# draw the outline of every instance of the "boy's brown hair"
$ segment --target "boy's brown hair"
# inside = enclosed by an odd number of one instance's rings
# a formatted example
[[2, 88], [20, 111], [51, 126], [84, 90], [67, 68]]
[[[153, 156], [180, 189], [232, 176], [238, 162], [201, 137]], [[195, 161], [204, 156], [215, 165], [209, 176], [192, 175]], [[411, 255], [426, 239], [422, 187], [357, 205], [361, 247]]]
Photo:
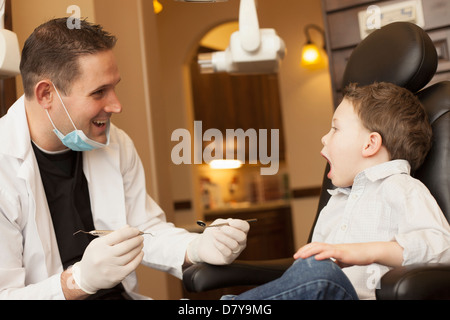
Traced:
[[407, 160], [410, 164], [413, 171], [417, 170], [423, 162], [431, 146], [432, 140], [432, 130], [425, 110], [419, 100], [413, 93], [406, 89], [390, 83], [381, 82], [359, 87], [356, 84], [351, 84], [344, 89], [344, 98], [351, 102], [363, 125], [372, 132], [376, 132], [381, 135], [383, 144], [389, 153], [391, 160], [400, 159]]

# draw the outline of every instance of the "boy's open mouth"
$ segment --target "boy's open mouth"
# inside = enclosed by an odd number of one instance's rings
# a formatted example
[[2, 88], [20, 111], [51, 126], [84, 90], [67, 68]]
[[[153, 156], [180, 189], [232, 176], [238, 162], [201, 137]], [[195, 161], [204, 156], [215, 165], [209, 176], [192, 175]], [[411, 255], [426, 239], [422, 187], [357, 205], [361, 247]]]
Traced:
[[327, 156], [322, 153], [321, 152], [322, 157], [324, 157], [327, 161], [329, 165], [330, 169], [327, 175], [328, 178], [331, 179], [332, 166], [331, 162], [328, 158]]

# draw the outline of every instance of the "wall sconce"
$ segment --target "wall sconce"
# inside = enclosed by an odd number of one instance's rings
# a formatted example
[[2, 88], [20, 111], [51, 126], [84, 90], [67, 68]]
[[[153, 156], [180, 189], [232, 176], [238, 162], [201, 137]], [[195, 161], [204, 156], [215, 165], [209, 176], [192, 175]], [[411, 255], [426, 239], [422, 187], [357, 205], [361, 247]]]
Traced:
[[154, 11], [156, 15], [157, 14], [160, 13], [163, 9], [163, 7], [161, 3], [157, 0], [153, 0]]
[[[325, 36], [323, 29], [316, 25], [312, 24], [305, 25], [304, 31], [306, 36], [307, 42], [303, 47], [302, 54], [302, 58], [301, 65], [306, 68], [311, 69], [317, 69], [325, 67], [325, 58], [322, 52], [326, 49]], [[314, 29], [319, 32], [322, 36], [323, 44], [323, 51], [315, 44], [312, 41], [309, 33], [310, 29]]]

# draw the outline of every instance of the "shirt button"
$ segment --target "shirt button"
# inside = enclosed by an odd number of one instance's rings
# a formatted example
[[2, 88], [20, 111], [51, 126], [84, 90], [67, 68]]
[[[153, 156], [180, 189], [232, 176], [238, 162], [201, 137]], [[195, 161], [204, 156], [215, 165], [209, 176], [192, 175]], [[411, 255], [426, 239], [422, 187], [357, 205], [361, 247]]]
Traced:
[[341, 229], [342, 231], [346, 231], [347, 227], [347, 226], [348, 225], [345, 224], [341, 225]]

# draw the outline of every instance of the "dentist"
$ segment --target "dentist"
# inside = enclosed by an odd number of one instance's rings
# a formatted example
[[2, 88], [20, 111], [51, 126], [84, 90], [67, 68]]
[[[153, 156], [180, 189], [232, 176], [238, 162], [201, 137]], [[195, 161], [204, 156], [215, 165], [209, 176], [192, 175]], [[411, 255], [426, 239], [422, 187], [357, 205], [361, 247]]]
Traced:
[[[111, 116], [121, 112], [122, 107], [114, 90], [121, 79], [113, 51], [117, 39], [99, 27], [83, 20], [80, 29], [68, 29], [65, 18], [51, 20], [38, 27], [26, 41], [22, 54], [21, 71], [25, 93], [0, 120], [0, 257], [0, 299], [138, 299], [135, 269], [141, 263], [181, 278], [183, 267], [194, 263], [229, 264], [245, 249], [249, 225], [245, 221], [228, 219], [228, 226], [207, 229], [203, 234], [190, 233], [167, 222], [164, 213], [146, 192], [143, 167], [133, 143], [125, 133], [111, 123]], [[96, 238], [88, 234], [74, 233], [79, 230], [91, 231], [95, 229], [116, 230], [108, 235]], [[141, 231], [154, 235], [141, 235]]]

